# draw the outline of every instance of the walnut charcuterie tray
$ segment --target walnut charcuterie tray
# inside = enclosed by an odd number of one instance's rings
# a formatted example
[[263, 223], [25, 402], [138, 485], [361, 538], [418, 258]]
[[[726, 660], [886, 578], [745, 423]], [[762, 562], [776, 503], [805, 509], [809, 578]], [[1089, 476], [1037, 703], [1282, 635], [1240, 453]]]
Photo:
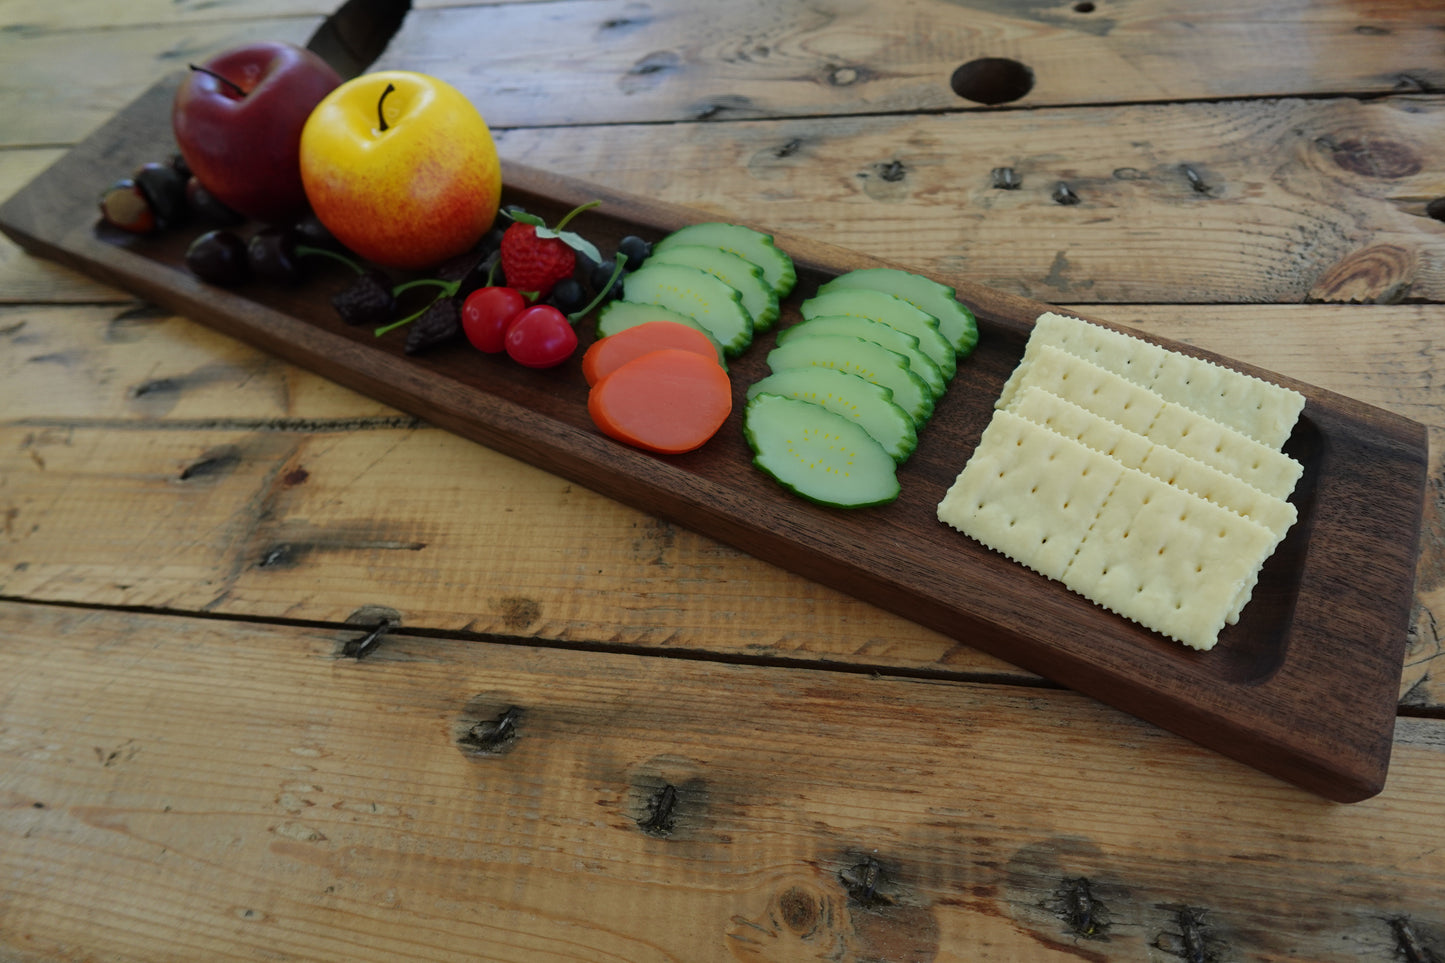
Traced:
[[[980, 345], [959, 371], [900, 474], [903, 494], [893, 505], [851, 512], [819, 508], [790, 495], [755, 469], [739, 427], [742, 392], [765, 372], [770, 333], [730, 366], [738, 401], [731, 419], [706, 447], [684, 456], [661, 457], [626, 448], [600, 435], [587, 415], [578, 355], [563, 367], [536, 372], [460, 344], [412, 357], [402, 352], [402, 335], [384, 338], [341, 324], [327, 302], [345, 280], [344, 268], [291, 289], [256, 284], [221, 290], [195, 279], [182, 265], [184, 248], [200, 227], [142, 239], [98, 230], [94, 197], [115, 177], [166, 150], [173, 82], [152, 89], [0, 207], [0, 227], [35, 255], [55, 259], [457, 433], [914, 620], [1331, 799], [1354, 802], [1379, 792], [1388, 768], [1413, 584], [1426, 472], [1424, 427], [1388, 412], [1182, 345], [1158, 342], [1275, 381], [1305, 394], [1307, 405], [1285, 449], [1305, 467], [1292, 499], [1300, 518], [1265, 566], [1251, 603], [1210, 652], [1195, 652], [1119, 618], [954, 532], [936, 520], [936, 506], [973, 449], [1044, 305], [944, 276], [980, 319]], [[593, 197], [603, 202], [573, 224], [607, 251], [626, 233], [653, 239], [706, 215], [519, 167], [504, 167], [505, 198], [550, 219]], [[880, 262], [854, 252], [823, 246], [761, 224], [794, 259], [800, 279], [777, 327], [798, 321], [798, 303], [833, 275]]]

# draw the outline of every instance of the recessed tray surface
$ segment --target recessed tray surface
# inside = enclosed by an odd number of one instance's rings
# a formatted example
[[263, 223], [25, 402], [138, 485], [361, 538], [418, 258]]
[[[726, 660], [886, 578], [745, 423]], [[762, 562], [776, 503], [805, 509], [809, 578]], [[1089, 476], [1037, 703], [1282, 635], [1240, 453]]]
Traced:
[[[935, 507], [972, 452], [1044, 304], [981, 287], [961, 277], [941, 277], [978, 316], [981, 336], [900, 472], [902, 496], [891, 505], [854, 512], [821, 508], [789, 495], [754, 468], [740, 428], [743, 391], [765, 373], [770, 333], [730, 365], [736, 397], [732, 419], [699, 451], [669, 458], [636, 451], [603, 437], [588, 419], [579, 352], [563, 367], [537, 372], [459, 344], [414, 357], [403, 353], [404, 330], [382, 338], [339, 322], [328, 301], [349, 277], [345, 269], [326, 270], [296, 289], [254, 283], [230, 290], [206, 285], [184, 270], [182, 253], [201, 225], [142, 239], [100, 227], [94, 201], [103, 187], [141, 163], [173, 153], [168, 113], [178, 77], [158, 84], [0, 207], [0, 227], [33, 254], [50, 257], [456, 433], [865, 600], [1334, 800], [1355, 802], [1381, 791], [1387, 773], [1410, 610], [1427, 463], [1425, 428], [1386, 411], [1176, 342], [1136, 335], [1285, 385], [1305, 394], [1307, 405], [1285, 450], [1305, 465], [1293, 499], [1300, 518], [1267, 564], [1249, 606], [1210, 652], [1195, 652], [1112, 614], [965, 538], [937, 521]], [[685, 224], [716, 217], [507, 163], [503, 198], [552, 220], [588, 199], [603, 202], [572, 224], [607, 252], [627, 233], [654, 240]], [[761, 225], [794, 258], [800, 279], [775, 331], [799, 321], [798, 305], [828, 279], [848, 270], [884, 263], [857, 252], [826, 246]], [[592, 339], [590, 319], [578, 325], [583, 349]]]

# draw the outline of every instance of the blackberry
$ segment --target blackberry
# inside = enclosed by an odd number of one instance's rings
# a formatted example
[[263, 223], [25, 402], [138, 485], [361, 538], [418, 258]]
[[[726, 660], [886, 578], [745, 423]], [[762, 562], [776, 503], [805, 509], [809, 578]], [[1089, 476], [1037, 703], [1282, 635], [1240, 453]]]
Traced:
[[416, 354], [433, 347], [447, 343], [460, 337], [463, 332], [459, 303], [452, 297], [444, 297], [436, 300], [410, 325], [404, 348], [406, 354]]
[[345, 323], [352, 325], [380, 326], [392, 320], [396, 309], [396, 301], [389, 278], [378, 269], [368, 269], [331, 299], [331, 304]]

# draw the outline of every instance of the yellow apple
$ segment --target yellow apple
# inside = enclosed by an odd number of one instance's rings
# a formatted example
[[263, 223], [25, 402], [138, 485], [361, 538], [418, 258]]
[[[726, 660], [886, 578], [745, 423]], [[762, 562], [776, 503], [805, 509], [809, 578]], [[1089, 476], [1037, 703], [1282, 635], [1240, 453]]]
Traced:
[[315, 214], [342, 244], [360, 256], [382, 266], [405, 269], [425, 269], [470, 249], [492, 225], [498, 208], [501, 186], [500, 165], [490, 130], [480, 113], [460, 91], [440, 79], [409, 71], [380, 71], [356, 77], [336, 88], [315, 107], [301, 132], [300, 163], [303, 186]]

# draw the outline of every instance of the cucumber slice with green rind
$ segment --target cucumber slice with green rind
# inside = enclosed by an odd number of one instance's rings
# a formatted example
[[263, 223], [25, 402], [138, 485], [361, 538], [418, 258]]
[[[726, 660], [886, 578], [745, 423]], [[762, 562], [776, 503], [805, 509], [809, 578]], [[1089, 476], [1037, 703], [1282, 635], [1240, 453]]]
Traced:
[[780, 331], [777, 337], [777, 344], [784, 344], [793, 338], [830, 334], [858, 337], [871, 341], [905, 356], [911, 369], [927, 383], [935, 399], [941, 397], [948, 384], [938, 366], [920, 349], [918, 339], [881, 322], [868, 318], [838, 315], [814, 317]]
[[744, 226], [723, 222], [704, 222], [685, 226], [675, 231], [656, 243], [653, 248], [654, 253], [674, 245], [690, 244], [712, 246], [740, 256], [758, 266], [779, 299], [786, 298], [796, 284], [796, 270], [791, 258], [775, 244], [772, 236]]
[[753, 331], [751, 317], [745, 309], [738, 291], [715, 276], [699, 269], [680, 265], [658, 263], [646, 264], [625, 276], [623, 282], [624, 300], [662, 306], [692, 318], [721, 346], [728, 357], [735, 357], [748, 347], [752, 340]]
[[952, 379], [956, 369], [956, 353], [951, 344], [940, 332], [937, 319], [901, 298], [871, 289], [840, 289], [825, 294], [821, 293], [803, 302], [800, 309], [805, 319], [827, 315], [861, 316], [885, 323], [917, 338], [921, 349], [937, 364], [946, 379]]
[[739, 291], [744, 307], [752, 317], [754, 332], [766, 330], [774, 324], [779, 315], [779, 299], [767, 282], [761, 268], [740, 256], [713, 246], [690, 244], [674, 244], [655, 251], [646, 263], [680, 264], [707, 271]]
[[842, 508], [858, 508], [891, 503], [901, 493], [894, 460], [861, 426], [841, 415], [813, 403], [764, 392], [751, 399], [744, 410], [743, 431], [754, 454], [754, 464], [788, 490], [820, 505]]
[[711, 334], [693, 318], [659, 305], [617, 300], [607, 302], [599, 311], [596, 323], [596, 334], [599, 339], [612, 335], [631, 327], [654, 321], [670, 321], [688, 326], [707, 335], [717, 349], [719, 363], [726, 367], [723, 351]]
[[957, 300], [955, 289], [921, 275], [894, 268], [865, 268], [843, 274], [821, 286], [818, 293], [844, 289], [872, 289], [903, 298], [937, 319], [941, 332], [953, 346], [958, 356], [965, 357], [973, 351], [978, 339], [978, 330], [975, 316], [969, 308]]
[[913, 421], [892, 399], [891, 390], [843, 371], [820, 367], [786, 369], [763, 378], [748, 388], [747, 396], [749, 400], [761, 393], [776, 394], [816, 404], [858, 423], [897, 462], [903, 462], [917, 446], [917, 434]]
[[767, 356], [767, 363], [774, 372], [813, 366], [842, 370], [889, 389], [893, 395], [893, 402], [907, 414], [917, 429], [922, 427], [932, 415], [935, 400], [924, 380], [910, 369], [905, 356], [863, 339], [840, 334], [790, 338], [787, 344], [778, 345]]

